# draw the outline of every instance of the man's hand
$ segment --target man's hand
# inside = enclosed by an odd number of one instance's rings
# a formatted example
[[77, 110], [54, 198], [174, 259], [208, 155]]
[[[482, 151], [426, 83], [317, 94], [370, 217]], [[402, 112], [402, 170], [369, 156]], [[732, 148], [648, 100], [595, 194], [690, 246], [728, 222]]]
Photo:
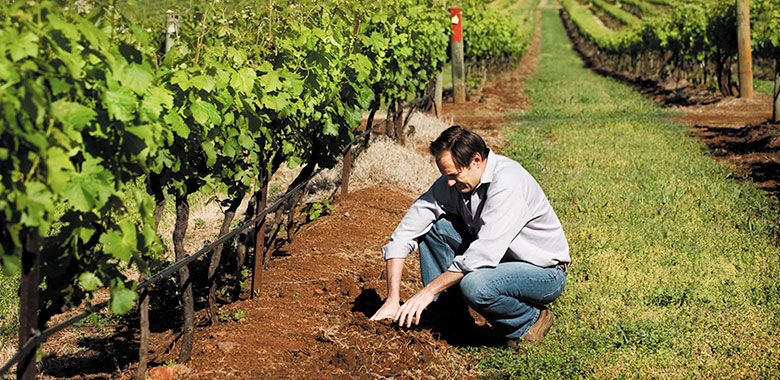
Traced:
[[423, 310], [433, 301], [435, 293], [431, 293], [425, 288], [416, 294], [400, 307], [399, 307], [394, 316], [393, 319], [398, 322], [398, 326], [403, 326], [405, 322], [407, 328], [411, 327], [413, 319], [415, 324], [419, 324]]
[[399, 308], [399, 300], [393, 300], [387, 299], [377, 312], [369, 320], [376, 321], [386, 319], [393, 319], [396, 313]]

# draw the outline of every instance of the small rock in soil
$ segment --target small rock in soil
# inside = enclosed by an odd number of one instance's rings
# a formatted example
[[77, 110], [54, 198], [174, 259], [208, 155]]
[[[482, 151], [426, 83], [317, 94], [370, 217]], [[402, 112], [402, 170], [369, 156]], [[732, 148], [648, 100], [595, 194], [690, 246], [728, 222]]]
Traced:
[[236, 343], [228, 341], [224, 341], [226, 342], [221, 342], [217, 344], [218, 348], [223, 352], [227, 354], [231, 352], [235, 347]]

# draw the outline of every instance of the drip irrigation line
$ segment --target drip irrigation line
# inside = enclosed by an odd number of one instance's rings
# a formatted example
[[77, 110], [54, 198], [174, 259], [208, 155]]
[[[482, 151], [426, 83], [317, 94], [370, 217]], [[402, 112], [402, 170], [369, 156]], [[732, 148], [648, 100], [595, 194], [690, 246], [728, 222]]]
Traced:
[[[313, 178], [321, 172], [324, 168], [319, 168], [306, 179], [287, 192], [255, 217], [232, 230], [193, 254], [186, 257], [162, 271], [157, 273], [141, 283], [136, 287], [136, 291], [147, 288], [157, 282], [168, 277], [173, 273], [209, 252], [217, 245], [222, 243], [252, 226], [271, 212], [275, 211], [284, 202], [288, 200], [291, 196], [299, 191]], [[108, 306], [109, 301], [104, 301], [87, 309], [64, 322], [41, 331], [33, 329], [34, 337], [26, 342], [24, 346], [0, 369], [0, 376], [6, 374], [10, 368], [24, 357], [33, 349], [45, 341], [52, 335], [81, 321], [90, 315], [103, 309]], [[342, 155], [357, 141], [380, 126], [384, 125], [391, 119], [396, 117], [403, 112], [403, 109], [418, 107], [417, 103], [425, 98], [418, 98], [407, 104], [385, 119], [355, 136], [342, 150]]]
[[[276, 209], [293, 194], [300, 190], [307, 183], [304, 181], [292, 189], [256, 216], [193, 254], [188, 256], [164, 270], [156, 274], [140, 284], [136, 287], [136, 291], [143, 289], [169, 276], [182, 267], [190, 263], [206, 253], [210, 252], [215, 246], [231, 238], [237, 234], [247, 229], [268, 214]], [[58, 332], [79, 322], [90, 315], [101, 310], [107, 306], [109, 302], [105, 301], [88, 309], [64, 322], [46, 329], [43, 331], [34, 330], [35, 337], [27, 341], [23, 347], [0, 369], [0, 376], [4, 375], [10, 368], [14, 364], [18, 362], [23, 357], [27, 355], [32, 348], [37, 346], [44, 342], [48, 337]], [[319, 169], [310, 178], [318, 174], [323, 169]]]

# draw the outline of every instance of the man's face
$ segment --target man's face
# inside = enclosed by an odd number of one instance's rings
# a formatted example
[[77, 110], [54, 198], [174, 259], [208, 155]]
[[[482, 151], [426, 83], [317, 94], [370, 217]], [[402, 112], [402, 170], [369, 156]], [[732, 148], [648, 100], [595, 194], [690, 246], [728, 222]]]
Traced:
[[437, 165], [440, 171], [447, 179], [449, 187], [455, 186], [457, 190], [463, 193], [470, 193], [479, 184], [484, 168], [484, 161], [478, 153], [473, 157], [468, 167], [458, 168], [450, 151], [446, 150], [441, 153], [437, 160]]

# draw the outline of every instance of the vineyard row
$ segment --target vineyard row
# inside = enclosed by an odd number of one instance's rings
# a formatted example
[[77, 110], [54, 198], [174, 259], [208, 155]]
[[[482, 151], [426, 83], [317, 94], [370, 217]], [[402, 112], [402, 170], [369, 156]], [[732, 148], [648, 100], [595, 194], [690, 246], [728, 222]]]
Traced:
[[[143, 28], [108, 4], [87, 10], [50, 1], [18, 1], [0, 10], [0, 119], [0, 258], [5, 275], [21, 274], [20, 345], [43, 328], [55, 314], [80, 305], [101, 287], [110, 290], [109, 310], [125, 314], [138, 301], [137, 284], [125, 275], [130, 269], [142, 273], [141, 281], [165, 255], [157, 230], [167, 196], [175, 200], [174, 253], [176, 261], [186, 258], [183, 242], [189, 219], [189, 196], [209, 185], [225, 195], [222, 234], [227, 232], [242, 198], [267, 186], [269, 179], [283, 165], [302, 168], [290, 189], [306, 181], [316, 167], [333, 168], [367, 110], [370, 122], [383, 104], [397, 114], [404, 102], [422, 95], [446, 62], [451, 20], [443, 2], [434, 0], [395, 0], [390, 2], [322, 4], [312, 2], [255, 12], [250, 8], [228, 11], [217, 3], [184, 12], [170, 11], [167, 28]], [[480, 1], [466, 1], [463, 8], [465, 57], [471, 65], [518, 56], [527, 47], [530, 36], [497, 9], [482, 6]], [[179, 274], [185, 317], [181, 360], [187, 361], [191, 345], [193, 298], [188, 266], [183, 266]], [[209, 278], [214, 278], [222, 249], [217, 247], [209, 265]]]

